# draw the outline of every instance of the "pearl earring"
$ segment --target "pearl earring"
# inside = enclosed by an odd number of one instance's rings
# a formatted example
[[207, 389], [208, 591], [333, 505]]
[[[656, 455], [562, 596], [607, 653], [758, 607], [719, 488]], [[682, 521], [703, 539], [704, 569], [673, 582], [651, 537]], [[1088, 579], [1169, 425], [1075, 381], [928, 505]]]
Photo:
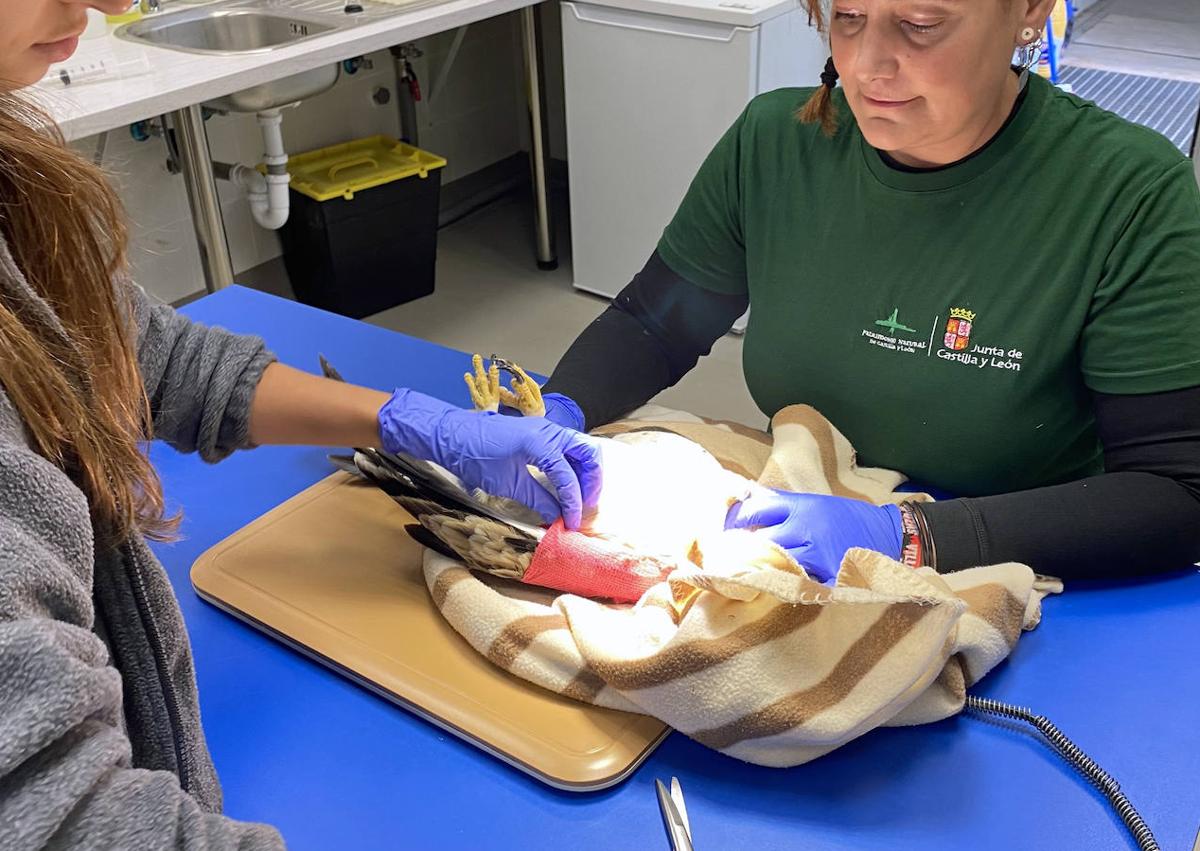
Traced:
[[1023, 42], [1029, 42], [1033, 41], [1038, 32], [1032, 27], [1026, 27], [1020, 32], [1020, 37]]

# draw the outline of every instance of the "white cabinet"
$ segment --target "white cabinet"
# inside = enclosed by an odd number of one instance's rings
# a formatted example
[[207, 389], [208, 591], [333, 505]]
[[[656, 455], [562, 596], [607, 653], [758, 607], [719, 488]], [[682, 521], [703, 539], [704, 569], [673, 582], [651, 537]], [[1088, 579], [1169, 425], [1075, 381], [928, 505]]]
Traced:
[[644, 265], [706, 155], [754, 95], [780, 87], [818, 85], [828, 50], [795, 2], [627, 0], [563, 3], [563, 33], [574, 284], [579, 289], [614, 297]]

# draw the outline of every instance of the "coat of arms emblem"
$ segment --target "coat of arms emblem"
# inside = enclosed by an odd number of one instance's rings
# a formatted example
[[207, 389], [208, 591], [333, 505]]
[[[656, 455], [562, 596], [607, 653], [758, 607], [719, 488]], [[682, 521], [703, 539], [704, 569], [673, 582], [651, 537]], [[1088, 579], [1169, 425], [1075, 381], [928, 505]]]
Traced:
[[954, 351], [962, 351], [968, 347], [973, 324], [976, 316], [975, 312], [961, 308], [952, 308], [949, 317], [944, 338], [944, 348]]

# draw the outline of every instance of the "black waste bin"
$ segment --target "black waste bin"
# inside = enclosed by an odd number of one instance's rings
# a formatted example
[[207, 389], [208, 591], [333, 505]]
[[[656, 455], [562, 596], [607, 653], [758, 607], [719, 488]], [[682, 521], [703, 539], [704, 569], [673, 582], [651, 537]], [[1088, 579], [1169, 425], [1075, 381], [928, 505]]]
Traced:
[[441, 169], [447, 164], [442, 158], [382, 135], [298, 155], [291, 160], [291, 214], [281, 233], [285, 264], [295, 295], [301, 302], [357, 319], [434, 292]]

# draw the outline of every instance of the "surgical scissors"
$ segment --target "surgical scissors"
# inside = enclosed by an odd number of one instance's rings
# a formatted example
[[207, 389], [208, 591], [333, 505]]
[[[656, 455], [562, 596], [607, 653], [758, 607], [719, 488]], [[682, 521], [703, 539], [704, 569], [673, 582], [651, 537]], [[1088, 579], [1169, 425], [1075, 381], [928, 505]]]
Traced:
[[677, 778], [672, 776], [670, 792], [660, 780], [655, 780], [657, 796], [664, 822], [673, 851], [693, 851], [692, 837], [682, 790]]

